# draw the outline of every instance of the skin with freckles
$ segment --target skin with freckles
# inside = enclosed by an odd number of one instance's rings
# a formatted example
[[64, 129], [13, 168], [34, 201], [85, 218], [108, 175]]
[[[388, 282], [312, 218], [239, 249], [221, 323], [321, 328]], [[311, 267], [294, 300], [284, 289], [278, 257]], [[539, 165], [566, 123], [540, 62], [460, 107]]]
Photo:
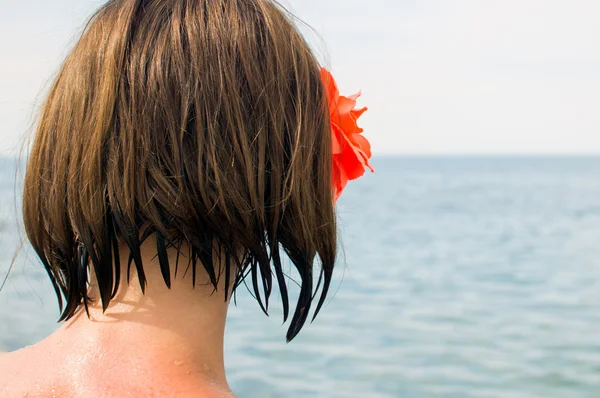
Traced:
[[[17, 397], [31, 396], [42, 397], [233, 397], [225, 376], [223, 353], [224, 330], [228, 305], [221, 290], [214, 292], [207, 276], [199, 272], [196, 287], [192, 288], [191, 274], [181, 267], [169, 290], [164, 283], [155, 255], [155, 243], [150, 239], [141, 247], [148, 283], [145, 294], [141, 291], [133, 268], [130, 275], [130, 284], [124, 277], [116, 297], [104, 314], [97, 299], [89, 305], [89, 318], [83, 309], [56, 332], [41, 342], [14, 352], [0, 354], [0, 396]], [[90, 290], [96, 298], [93, 278], [90, 282]], [[169, 253], [175, 262], [176, 252], [172, 248]], [[122, 257], [121, 262], [125, 271], [126, 258]]]

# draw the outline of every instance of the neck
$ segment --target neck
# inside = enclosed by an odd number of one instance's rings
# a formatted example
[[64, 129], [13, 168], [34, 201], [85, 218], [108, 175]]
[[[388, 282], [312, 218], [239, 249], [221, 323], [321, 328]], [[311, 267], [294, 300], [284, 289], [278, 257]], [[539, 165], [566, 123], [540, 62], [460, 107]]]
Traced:
[[[104, 357], [118, 360], [122, 370], [112, 368], [119, 372], [134, 372], [141, 367], [147, 375], [159, 374], [170, 380], [180, 380], [185, 377], [198, 378], [228, 389], [224, 368], [223, 351], [224, 330], [228, 304], [225, 300], [222, 287], [216, 293], [199, 266], [195, 289], [192, 285], [191, 269], [185, 274], [187, 262], [182, 256], [178, 275], [172, 275], [172, 289], [167, 288], [161, 275], [153, 240], [149, 239], [142, 249], [142, 258], [148, 284], [143, 295], [133, 267], [130, 276], [130, 284], [123, 276], [121, 286], [107, 310], [103, 312], [98, 299], [89, 305], [89, 318], [82, 308], [77, 315], [66, 323], [60, 332], [64, 340], [75, 341], [75, 346], [86, 352], [74, 353], [75, 357], [89, 357], [91, 351]], [[175, 265], [175, 252], [171, 251], [170, 265]], [[122, 269], [126, 270], [126, 259], [122, 258]]]

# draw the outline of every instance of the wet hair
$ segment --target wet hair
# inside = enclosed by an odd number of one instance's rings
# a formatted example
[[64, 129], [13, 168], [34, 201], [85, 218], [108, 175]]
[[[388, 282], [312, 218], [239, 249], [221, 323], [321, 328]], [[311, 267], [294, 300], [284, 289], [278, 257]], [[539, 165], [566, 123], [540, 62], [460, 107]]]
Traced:
[[149, 236], [155, 237], [158, 262], [166, 285], [170, 287], [172, 266], [166, 251], [173, 247], [188, 260], [195, 280], [197, 266], [206, 271], [216, 292], [220, 277], [225, 279], [224, 295], [227, 300], [244, 279], [266, 313], [274, 281], [279, 285], [285, 322], [290, 306], [282, 260], [287, 256], [299, 275], [300, 291], [287, 334], [288, 341], [295, 337], [307, 320], [312, 302], [318, 296], [314, 317], [319, 311], [329, 290], [336, 254], [336, 228], [332, 189], [331, 130], [325, 89], [320, 78], [318, 61], [296, 28], [290, 15], [272, 0], [110, 0], [95, 13], [62, 66], [42, 108], [26, 170], [23, 209], [26, 234], [52, 281], [62, 313], [60, 320], [67, 320], [91, 300], [88, 289], [92, 271], [104, 311], [116, 294], [121, 278], [119, 248], [129, 249], [129, 266], [135, 268], [142, 290], [146, 283], [140, 247]]

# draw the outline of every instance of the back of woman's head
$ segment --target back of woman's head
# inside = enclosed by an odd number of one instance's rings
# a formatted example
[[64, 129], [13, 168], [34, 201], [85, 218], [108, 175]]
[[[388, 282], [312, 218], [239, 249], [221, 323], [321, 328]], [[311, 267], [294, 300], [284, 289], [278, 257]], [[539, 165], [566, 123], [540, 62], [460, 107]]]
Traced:
[[142, 289], [146, 282], [139, 248], [147, 237], [154, 236], [160, 266], [166, 285], [170, 285], [172, 267], [166, 250], [176, 248], [194, 270], [199, 267], [208, 274], [216, 290], [219, 278], [225, 278], [224, 300], [247, 274], [260, 305], [265, 307], [274, 283], [278, 284], [287, 318], [288, 298], [280, 250], [287, 255], [298, 272], [301, 288], [287, 337], [293, 339], [305, 322], [318, 287], [313, 281], [313, 264], [318, 257], [322, 281], [317, 312], [328, 290], [336, 254], [336, 231], [332, 189], [331, 129], [326, 94], [319, 74], [319, 64], [285, 12], [270, 0], [111, 0], [92, 17], [78, 43], [65, 61], [42, 109], [27, 168], [24, 195], [24, 221], [28, 237], [51, 277], [63, 309], [62, 319], [70, 319], [82, 305], [87, 305], [90, 269], [97, 282], [103, 308], [107, 307], [121, 281], [119, 247], [127, 246]]

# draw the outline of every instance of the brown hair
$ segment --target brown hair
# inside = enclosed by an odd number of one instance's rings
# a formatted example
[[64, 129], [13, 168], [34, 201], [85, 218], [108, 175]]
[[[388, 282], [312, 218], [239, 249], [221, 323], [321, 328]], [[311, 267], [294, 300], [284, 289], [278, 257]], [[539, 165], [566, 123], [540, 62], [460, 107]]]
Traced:
[[[157, 255], [165, 283], [170, 286], [171, 270], [166, 250], [172, 246], [179, 252], [184, 242], [194, 275], [198, 263], [207, 272], [216, 291], [219, 277], [225, 277], [225, 300], [248, 275], [257, 300], [266, 313], [274, 275], [283, 301], [284, 321], [288, 316], [289, 302], [280, 249], [288, 256], [300, 276], [300, 293], [287, 335], [290, 341], [304, 325], [314, 297], [322, 284], [316, 316], [328, 292], [336, 255], [336, 228], [332, 194], [331, 157], [331, 130], [326, 96], [315, 57], [285, 11], [272, 0], [110, 0], [91, 18], [82, 36], [63, 65], [43, 107], [27, 167], [24, 192], [24, 222], [27, 235], [52, 280], [62, 313], [61, 320], [69, 319], [82, 305], [87, 307], [90, 268], [94, 272], [104, 310], [114, 296], [120, 281], [119, 246], [126, 243], [142, 289], [146, 285], [139, 247], [149, 235], [155, 235]], [[313, 267], [317, 256], [320, 261], [319, 282], [314, 286]], [[223, 253], [224, 259], [218, 262], [213, 253]]]

